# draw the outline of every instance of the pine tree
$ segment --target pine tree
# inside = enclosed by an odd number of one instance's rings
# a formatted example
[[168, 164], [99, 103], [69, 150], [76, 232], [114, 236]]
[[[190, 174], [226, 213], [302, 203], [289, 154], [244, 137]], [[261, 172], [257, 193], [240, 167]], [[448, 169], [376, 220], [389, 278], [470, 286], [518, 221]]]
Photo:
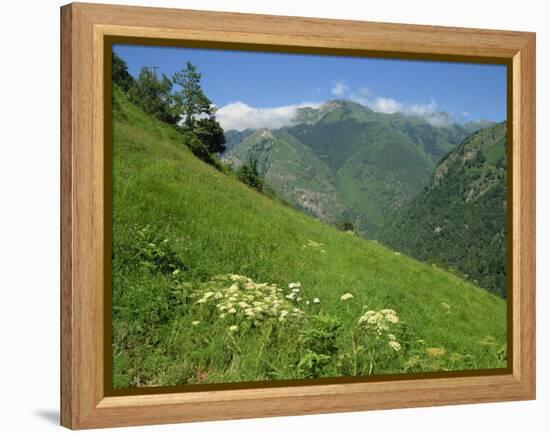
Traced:
[[[190, 146], [196, 156], [208, 162], [210, 162], [215, 154], [225, 151], [225, 141], [224, 132], [220, 125], [215, 118], [215, 107], [205, 94], [204, 94], [200, 84], [201, 76], [197, 69], [191, 62], [187, 62], [185, 69], [174, 74], [172, 78], [173, 83], [180, 88], [172, 93], [173, 107], [176, 114], [182, 121], [181, 127], [185, 133], [194, 135], [200, 142], [201, 146]], [[196, 151], [193, 149], [201, 149]]]
[[187, 62], [186, 69], [175, 73], [172, 78], [174, 84], [181, 88], [173, 94], [175, 105], [175, 109], [179, 111], [183, 120], [184, 127], [189, 130], [194, 129], [197, 119], [214, 116], [215, 109], [212, 103], [203, 93], [200, 83], [201, 75], [196, 68], [191, 62]]

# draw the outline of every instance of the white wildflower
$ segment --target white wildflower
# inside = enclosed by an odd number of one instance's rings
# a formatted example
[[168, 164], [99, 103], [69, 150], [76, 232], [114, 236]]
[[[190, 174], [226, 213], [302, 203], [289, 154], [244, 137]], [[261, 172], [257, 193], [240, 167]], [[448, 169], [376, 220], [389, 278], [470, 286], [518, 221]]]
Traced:
[[313, 303], [316, 304], [320, 303], [320, 299], [316, 297], [316, 298], [313, 299]]
[[230, 332], [236, 332], [238, 330], [238, 326], [237, 325], [233, 325], [228, 328]]
[[340, 300], [342, 301], [346, 301], [352, 299], [353, 297], [354, 296], [350, 293], [345, 293], [345, 294], [341, 296]]
[[401, 347], [400, 343], [392, 340], [393, 341], [389, 341], [389, 343], [388, 343], [391, 348], [397, 352], [400, 351]]
[[[297, 298], [301, 299], [299, 286], [301, 286], [300, 282], [291, 283], [290, 293], [286, 294], [282, 288], [270, 283], [257, 283], [247, 277], [234, 274], [214, 277], [202, 286], [207, 290], [199, 294], [197, 303], [204, 304], [213, 303], [218, 313], [220, 320], [230, 315], [245, 317], [256, 325], [261, 324], [270, 318], [275, 318], [281, 321], [295, 319], [304, 314], [300, 309], [294, 308]], [[281, 315], [281, 310], [286, 312]]]
[[388, 314], [390, 315], [386, 315], [386, 319], [387, 321], [395, 324], [396, 323], [398, 323], [399, 319], [397, 315], [393, 314]]
[[198, 326], [200, 323], [200, 321], [196, 320], [194, 321], [192, 321], [191, 324], [193, 326]]
[[388, 330], [390, 325], [398, 323], [399, 319], [395, 311], [391, 309], [384, 309], [379, 311], [370, 310], [363, 314], [359, 319], [358, 324], [362, 324], [365, 323], [370, 326], [374, 329], [380, 334], [384, 331]]

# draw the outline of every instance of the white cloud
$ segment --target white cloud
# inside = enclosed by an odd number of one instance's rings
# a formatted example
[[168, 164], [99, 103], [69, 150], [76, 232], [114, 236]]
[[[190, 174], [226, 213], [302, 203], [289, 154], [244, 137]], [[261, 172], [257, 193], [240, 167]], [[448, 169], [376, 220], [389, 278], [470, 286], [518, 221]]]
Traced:
[[464, 112], [461, 112], [461, 115], [465, 117], [471, 116], [470, 115], [470, 113], [466, 111], [462, 111]]
[[367, 98], [361, 96], [355, 93], [351, 93], [353, 94], [350, 94], [349, 99], [352, 101], [368, 107], [371, 107], [371, 101]]
[[451, 116], [447, 113], [443, 112], [435, 112], [426, 116], [422, 116], [429, 124], [435, 127], [446, 127], [451, 125], [455, 123]]
[[252, 107], [241, 101], [237, 101], [219, 108], [216, 113], [216, 118], [225, 131], [233, 129], [241, 131], [248, 128], [256, 129], [261, 128], [265, 128], [274, 129], [289, 125], [291, 124], [299, 108], [308, 107], [317, 108], [322, 104], [307, 102], [284, 106], [268, 108], [258, 108]]
[[[437, 104], [435, 100], [431, 99], [429, 103], [425, 104], [410, 104], [399, 101], [393, 98], [378, 97], [373, 100], [367, 98], [363, 98], [363, 104], [369, 107], [375, 111], [390, 114], [398, 112], [406, 115], [423, 117], [427, 118], [432, 116], [435, 112], [437, 108]], [[361, 103], [361, 100], [355, 101]]]
[[407, 107], [407, 111], [414, 115], [421, 116], [428, 116], [432, 114], [436, 110], [437, 106], [437, 104], [434, 99], [430, 99], [432, 100], [427, 104], [414, 104]]
[[[334, 81], [331, 93], [339, 97], [347, 96], [351, 100], [368, 107], [375, 111], [388, 114], [399, 113], [409, 116], [415, 116], [422, 117], [433, 126], [440, 127], [447, 126], [455, 122], [449, 114], [437, 112], [437, 102], [432, 98], [427, 104], [415, 103], [407, 103], [393, 98], [381, 96], [375, 96], [369, 87], [361, 87], [355, 90], [349, 88], [345, 80], [340, 80]], [[468, 112], [462, 112], [462, 116], [469, 116]]]
[[403, 103], [399, 102], [392, 98], [377, 97], [373, 102], [368, 105], [375, 111], [390, 114], [397, 112], [402, 112], [404, 108]]
[[[370, 108], [377, 112], [390, 114], [399, 113], [409, 116], [416, 116], [424, 118], [431, 125], [437, 127], [443, 127], [451, 125], [454, 121], [449, 114], [436, 111], [438, 106], [433, 98], [427, 103], [407, 103], [393, 98], [373, 95], [372, 91], [367, 86], [351, 90], [344, 79], [334, 81], [330, 92], [337, 97], [344, 97]], [[259, 108], [252, 107], [241, 101], [236, 101], [219, 108], [216, 113], [216, 117], [225, 131], [233, 129], [242, 130], [249, 128], [254, 129], [264, 128], [273, 129], [291, 125], [299, 108], [308, 107], [317, 108], [323, 104], [308, 102], [277, 107]], [[313, 93], [319, 93], [320, 89], [314, 88]], [[469, 116], [468, 112], [462, 112], [462, 116]]]
[[360, 96], [354, 93], [350, 98], [354, 101], [369, 107], [377, 112], [392, 114], [398, 112], [408, 116], [415, 116], [424, 118], [430, 125], [437, 127], [444, 127], [449, 126], [455, 122], [448, 113], [442, 112], [437, 112], [437, 102], [432, 98], [428, 104], [409, 104], [392, 98], [378, 97], [372, 99]]
[[357, 92], [353, 92], [349, 95], [349, 99], [353, 101], [366, 106], [370, 106], [370, 102], [369, 98], [372, 92], [371, 91], [368, 87], [362, 87], [357, 90]]
[[334, 82], [331, 91], [332, 94], [340, 97], [345, 95], [348, 91], [348, 87], [345, 81], [346, 80], [339, 80]]

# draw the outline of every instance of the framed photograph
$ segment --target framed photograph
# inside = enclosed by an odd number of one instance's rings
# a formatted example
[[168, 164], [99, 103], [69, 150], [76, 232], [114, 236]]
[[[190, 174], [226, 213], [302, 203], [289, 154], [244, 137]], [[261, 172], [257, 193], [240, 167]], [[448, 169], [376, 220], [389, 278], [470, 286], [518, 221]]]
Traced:
[[61, 217], [61, 423], [72, 429], [535, 399], [535, 37], [533, 33], [72, 3], [61, 8]]

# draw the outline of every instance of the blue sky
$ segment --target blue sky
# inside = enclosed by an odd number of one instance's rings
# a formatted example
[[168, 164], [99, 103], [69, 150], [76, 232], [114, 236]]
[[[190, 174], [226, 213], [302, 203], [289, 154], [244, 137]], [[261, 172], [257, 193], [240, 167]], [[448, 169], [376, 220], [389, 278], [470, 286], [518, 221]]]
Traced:
[[127, 62], [131, 75], [138, 76], [141, 66], [158, 66], [160, 72], [170, 75], [183, 68], [189, 59], [202, 74], [202, 85], [206, 95], [220, 108], [218, 115], [223, 121], [221, 126], [240, 129], [257, 126], [278, 126], [277, 122], [284, 122], [296, 106], [314, 106], [331, 99], [351, 99], [382, 112], [400, 112], [428, 117], [440, 111], [448, 112], [457, 122], [482, 119], [501, 121], [506, 119], [506, 67], [502, 65], [486, 65], [462, 63], [361, 58], [353, 57], [291, 54], [127, 45], [116, 45], [112, 48]]

